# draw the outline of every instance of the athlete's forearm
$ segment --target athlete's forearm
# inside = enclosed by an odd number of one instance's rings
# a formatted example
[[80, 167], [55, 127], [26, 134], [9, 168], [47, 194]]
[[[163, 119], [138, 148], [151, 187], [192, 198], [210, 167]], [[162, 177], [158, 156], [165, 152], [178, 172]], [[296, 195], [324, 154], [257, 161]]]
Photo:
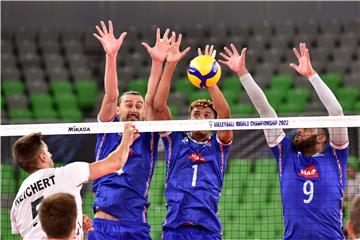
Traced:
[[99, 112], [99, 117], [101, 121], [109, 121], [114, 117], [116, 110], [117, 101], [119, 96], [118, 85], [117, 72], [116, 55], [114, 55], [106, 54], [106, 61], [104, 81], [104, 86], [105, 92], [103, 100], [100, 111]]
[[157, 116], [158, 117], [155, 118], [164, 120], [172, 118], [170, 117], [168, 110], [169, 112], [167, 103], [170, 91], [171, 84], [171, 80], [176, 67], [176, 63], [168, 63], [168, 61], [165, 65], [163, 73], [155, 95], [154, 102], [154, 111]]
[[[340, 104], [330, 89], [321, 79], [318, 74], [315, 74], [309, 78], [310, 83], [311, 83], [318, 95], [321, 101], [327, 110], [330, 116], [343, 116], [343, 110]], [[342, 145], [348, 142], [348, 132], [347, 128], [343, 128], [339, 127], [340, 128], [330, 128], [329, 131], [330, 141], [338, 147], [342, 148]]]
[[122, 141], [118, 147], [111, 153], [108, 156], [106, 160], [110, 162], [108, 163], [111, 164], [112, 170], [116, 171], [124, 166], [128, 158], [130, 149], [130, 145], [131, 145], [129, 141]]
[[146, 119], [149, 120], [154, 120], [154, 111], [153, 106], [156, 90], [158, 86], [160, 79], [162, 71], [162, 62], [156, 61], [153, 60], [152, 62], [150, 74], [148, 83], [147, 88], [147, 92], [145, 97], [146, 113]]
[[330, 116], [343, 116], [343, 111], [341, 106], [335, 96], [330, 89], [321, 79], [318, 74], [315, 74], [309, 78], [310, 83], [311, 83], [319, 97], [321, 101], [327, 110]]
[[117, 62], [116, 64], [117, 59], [117, 55], [114, 55], [106, 54], [106, 64], [105, 69], [104, 84], [105, 94], [109, 96], [111, 98], [117, 100], [117, 98], [119, 94], [118, 87], [117, 68]]
[[231, 116], [230, 108], [224, 96], [217, 85], [214, 85], [208, 89], [215, 108], [218, 114], [218, 118], [230, 118]]
[[250, 74], [250, 73], [246, 74], [239, 78], [241, 82], [248, 95], [255, 107], [261, 118], [262, 117], [272, 117], [276, 118], [278, 116], [277, 115], [275, 111], [269, 103], [265, 95], [261, 89], [256, 83]]
[[[261, 89], [255, 82], [251, 75], [248, 73], [242, 76], [241, 75], [240, 80], [246, 91], [249, 97], [254, 105], [260, 116], [260, 117], [265, 118], [277, 118], [277, 115], [275, 111], [269, 103], [265, 95]], [[283, 130], [281, 129], [264, 129], [264, 133], [269, 146], [273, 146], [277, 144], [278, 138], [283, 132]]]
[[101, 177], [115, 172], [122, 168], [125, 164], [128, 158], [130, 148], [130, 144], [129, 141], [122, 141], [119, 146], [104, 159], [100, 161], [99, 161], [89, 164], [89, 180], [94, 180]]

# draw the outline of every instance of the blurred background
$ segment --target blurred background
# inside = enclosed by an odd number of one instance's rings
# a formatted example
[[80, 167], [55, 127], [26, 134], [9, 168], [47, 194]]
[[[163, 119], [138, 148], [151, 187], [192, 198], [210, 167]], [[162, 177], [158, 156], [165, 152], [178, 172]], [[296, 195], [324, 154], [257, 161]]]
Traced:
[[[291, 49], [302, 41], [306, 42], [310, 50], [313, 66], [337, 97], [347, 115], [360, 114], [360, 2], [194, 2], [19, 2], [1, 1], [1, 124], [60, 122], [95, 122], [104, 92], [103, 83], [105, 61], [103, 48], [92, 35], [100, 21], [112, 20], [117, 38], [122, 31], [128, 32], [118, 58], [119, 91], [136, 90], [145, 95], [150, 68], [150, 58], [140, 43], [144, 41], [154, 45], [156, 26], [164, 31], [166, 27], [184, 35], [182, 49], [189, 46], [193, 49], [180, 63], [173, 78], [169, 104], [175, 119], [187, 118], [188, 104], [196, 99], [209, 97], [207, 91], [197, 89], [190, 84], [186, 77], [187, 64], [196, 54], [197, 47], [204, 47], [207, 43], [214, 44], [218, 53], [231, 42], [239, 48], [248, 47], [247, 66], [256, 81], [264, 91], [279, 116], [295, 116], [328, 115], [308, 81], [299, 75], [288, 64], [297, 61]], [[282, 231], [280, 195], [274, 160], [262, 161], [272, 157], [266, 146], [262, 131], [237, 131], [231, 154], [220, 211], [224, 225], [224, 238], [229, 239], [255, 238], [270, 239], [281, 238]], [[10, 239], [8, 212], [17, 189], [26, 175], [12, 163], [11, 146], [16, 137], [2, 137], [1, 142], [1, 239]], [[61, 165], [74, 161], [94, 161], [95, 135], [78, 135], [74, 136], [55, 136], [45, 138], [56, 162]], [[223, 74], [219, 84], [231, 108], [233, 117], [258, 117], [239, 80], [226, 66], [222, 66]], [[154, 204], [149, 212], [153, 238], [158, 240], [161, 233], [161, 222], [166, 211], [164, 207], [163, 190], [165, 168], [164, 162], [159, 160], [150, 191], [150, 199]], [[359, 178], [359, 128], [350, 128], [351, 179]], [[85, 212], [91, 215], [92, 195], [90, 185], [84, 187]], [[270, 226], [266, 231], [256, 230], [257, 225]], [[264, 180], [261, 186], [253, 186], [260, 179]], [[161, 146], [159, 159], [164, 159]], [[266, 193], [265, 197], [255, 198]]]

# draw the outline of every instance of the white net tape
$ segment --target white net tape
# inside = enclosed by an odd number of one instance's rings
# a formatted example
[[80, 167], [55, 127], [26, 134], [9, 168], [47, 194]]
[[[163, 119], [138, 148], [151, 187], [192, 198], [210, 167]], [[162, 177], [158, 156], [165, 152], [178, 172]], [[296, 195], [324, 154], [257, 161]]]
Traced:
[[[238, 118], [226, 119], [204, 120], [183, 120], [161, 121], [141, 121], [133, 122], [140, 132], [155, 132], [178, 131], [211, 130], [242, 130], [265, 129], [276, 129], [281, 128], [285, 129], [300, 128], [311, 128], [324, 127], [328, 128], [335, 127], [339, 127], [339, 122], [341, 127], [360, 127], [360, 115], [354, 115], [352, 116], [347, 116], [331, 117], [327, 116], [309, 117], [297, 117], [275, 118]], [[40, 132], [44, 135], [79, 134], [87, 134], [110, 133], [122, 132], [123, 128], [124, 122], [112, 122], [106, 123], [92, 122], [90, 123], [65, 123], [43, 124], [26, 124], [4, 125], [0, 125], [0, 136], [20, 136], [35, 132]]]

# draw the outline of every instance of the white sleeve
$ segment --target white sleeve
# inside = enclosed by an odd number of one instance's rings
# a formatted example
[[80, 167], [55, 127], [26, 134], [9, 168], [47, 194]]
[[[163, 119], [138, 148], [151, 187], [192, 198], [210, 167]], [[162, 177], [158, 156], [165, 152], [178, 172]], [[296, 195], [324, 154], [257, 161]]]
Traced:
[[16, 218], [15, 207], [14, 204], [11, 210], [10, 216], [11, 222], [11, 233], [15, 235], [18, 234], [20, 234], [19, 230], [16, 223]]
[[[335, 96], [330, 89], [321, 79], [318, 74], [315, 74], [309, 78], [310, 83], [311, 83], [319, 97], [321, 101], [327, 110], [330, 116], [344, 116], [343, 111], [341, 106]], [[337, 127], [339, 128], [329, 128], [330, 142], [335, 149], [343, 149], [347, 147], [348, 139], [348, 132], [347, 128]]]
[[[250, 99], [254, 105], [261, 118], [277, 118], [277, 115], [275, 111], [269, 103], [265, 95], [261, 89], [256, 83], [252, 77], [250, 73], [248, 73], [239, 78], [242, 84]], [[278, 137], [283, 135], [283, 129], [264, 129], [264, 133], [267, 140], [269, 146], [277, 145], [280, 138]], [[281, 142], [282, 138], [280, 141]]]
[[57, 169], [58, 177], [62, 179], [59, 181], [64, 181], [70, 183], [75, 187], [80, 185], [88, 181], [89, 179], [89, 171], [90, 173], [89, 167], [89, 163], [83, 162], [75, 162], [67, 165], [63, 167]]

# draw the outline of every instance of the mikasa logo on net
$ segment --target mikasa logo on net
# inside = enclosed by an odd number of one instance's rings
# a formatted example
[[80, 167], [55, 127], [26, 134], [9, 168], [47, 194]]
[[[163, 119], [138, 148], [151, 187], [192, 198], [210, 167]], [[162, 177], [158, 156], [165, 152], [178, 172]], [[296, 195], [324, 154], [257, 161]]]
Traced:
[[90, 132], [90, 128], [88, 127], [82, 127], [72, 126], [74, 127], [69, 127], [68, 130], [68, 132]]

